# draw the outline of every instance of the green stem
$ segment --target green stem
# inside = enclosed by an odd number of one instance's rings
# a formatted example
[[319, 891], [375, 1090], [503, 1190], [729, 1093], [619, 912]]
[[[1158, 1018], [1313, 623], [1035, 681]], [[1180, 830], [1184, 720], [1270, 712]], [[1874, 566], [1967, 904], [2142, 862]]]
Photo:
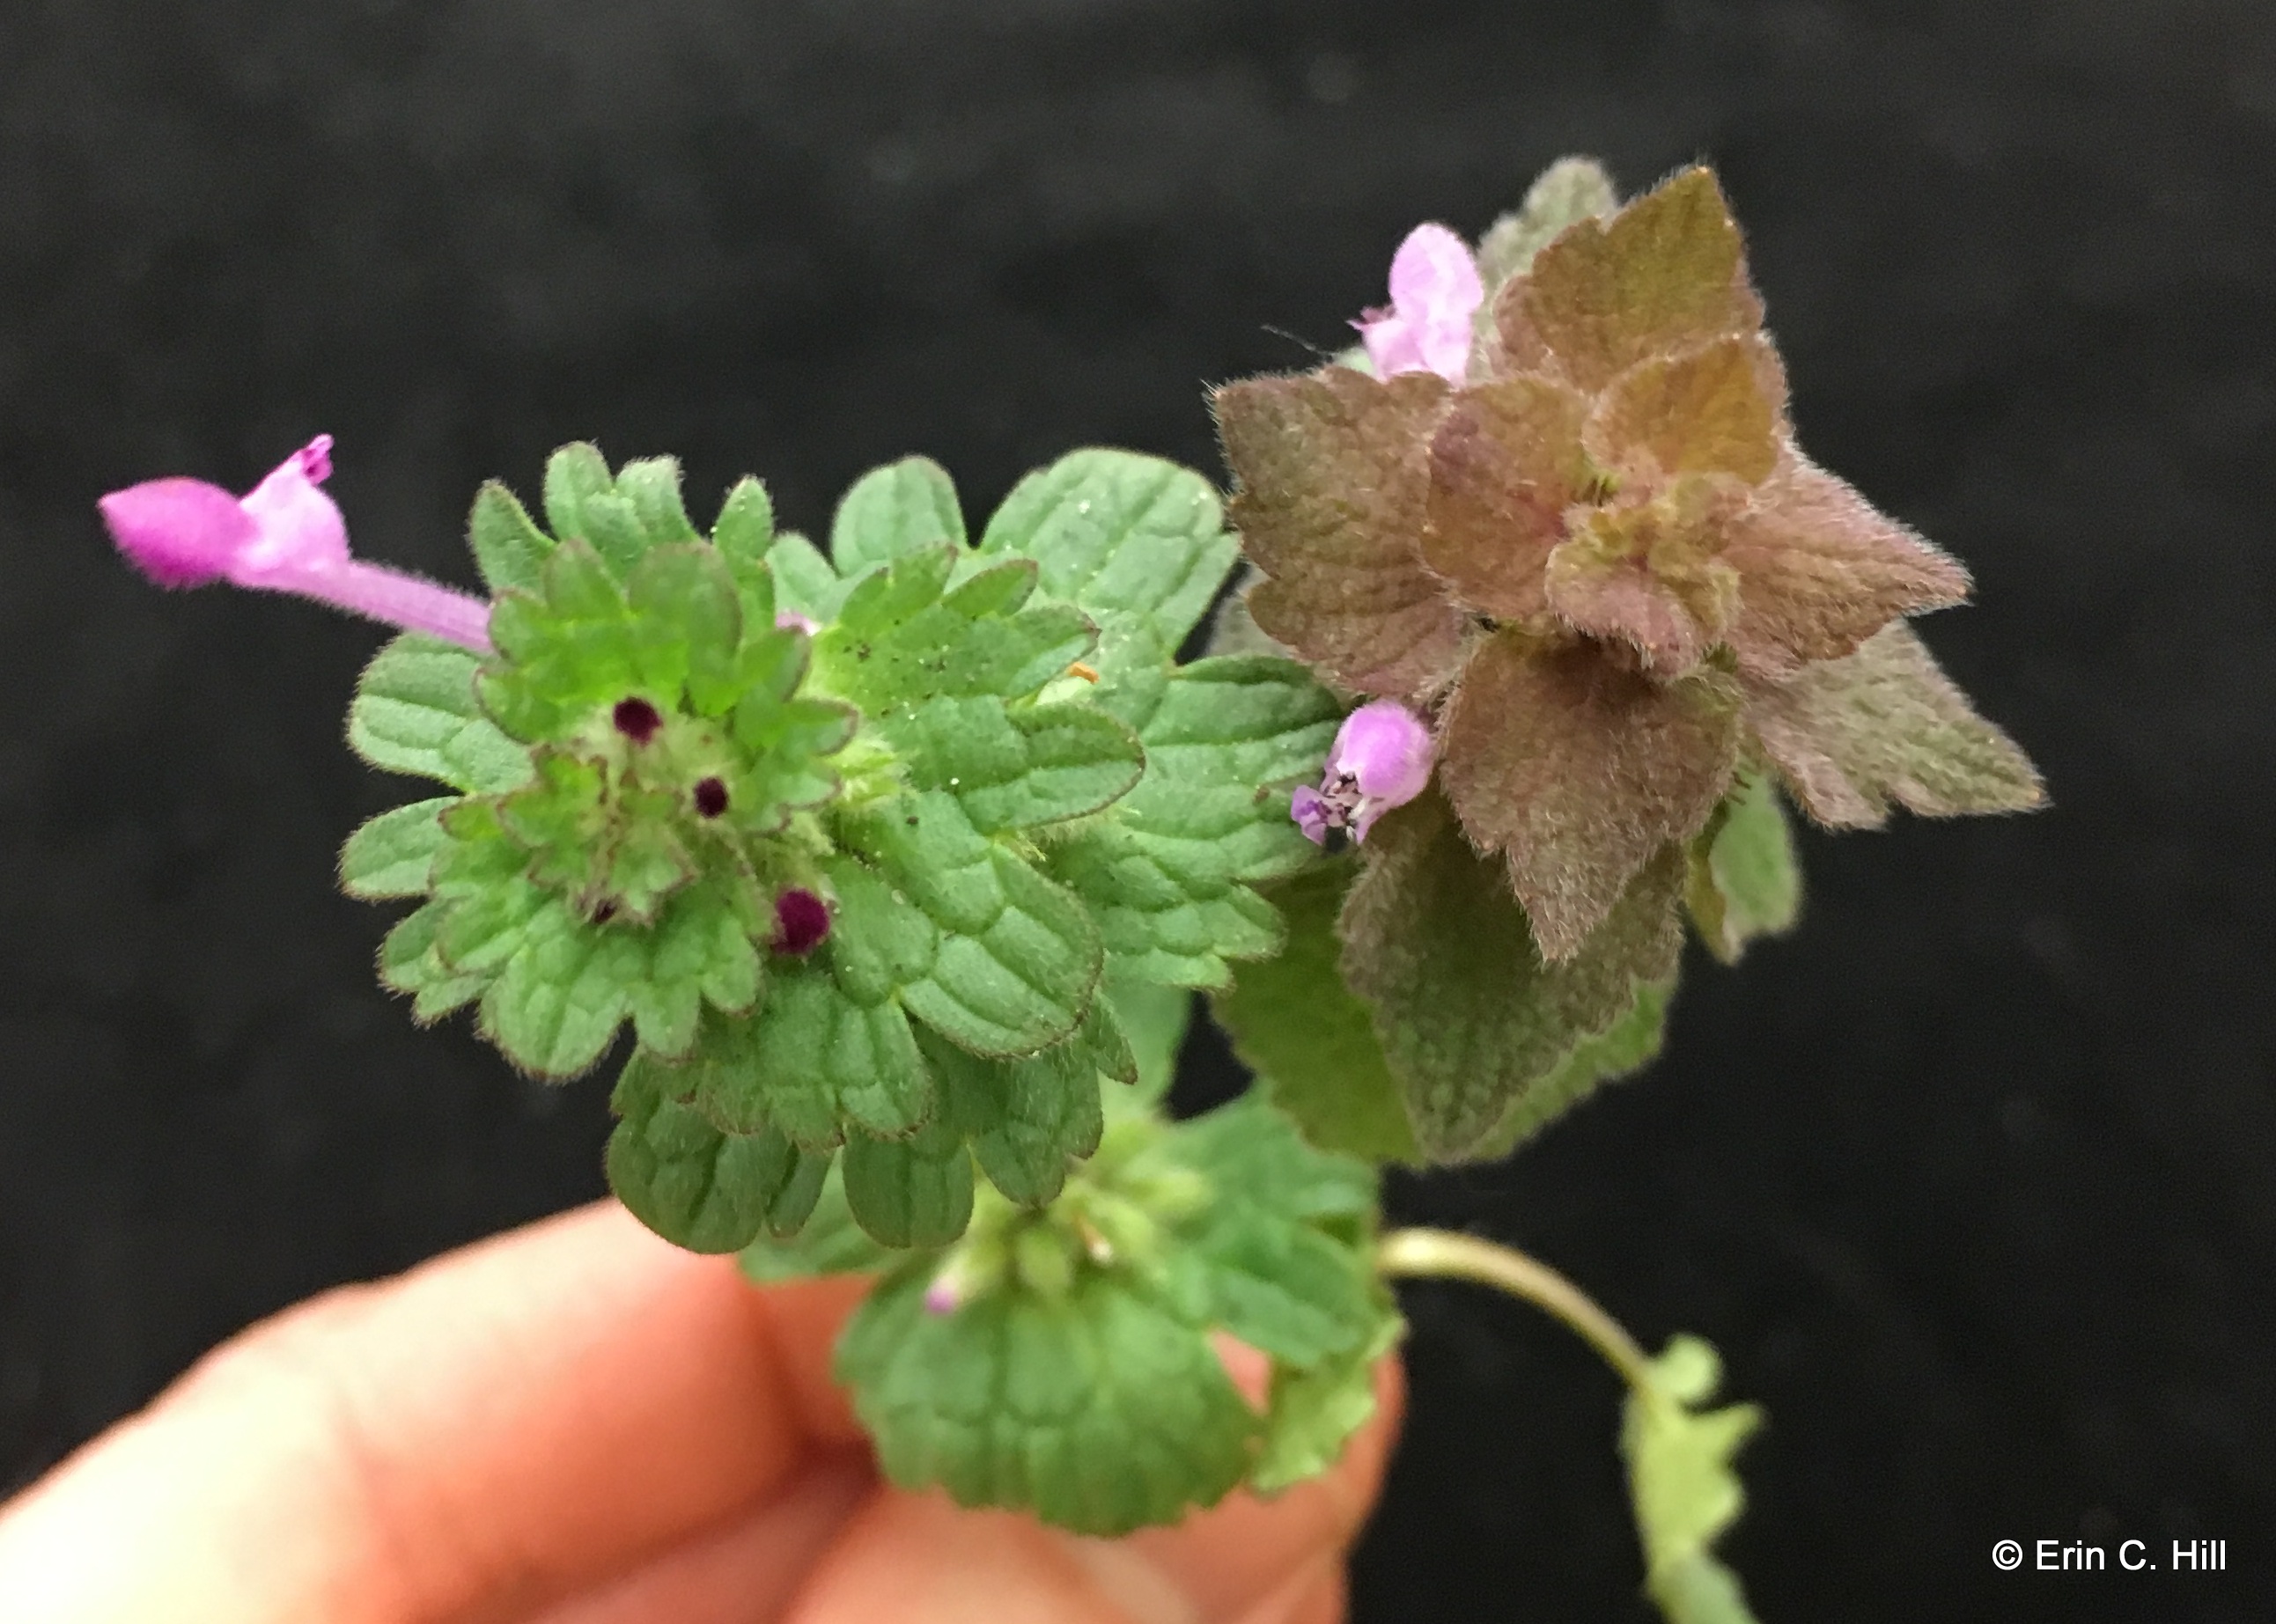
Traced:
[[1564, 1275], [1516, 1250], [1457, 1233], [1427, 1228], [1407, 1228], [1384, 1235], [1377, 1249], [1377, 1267], [1385, 1277], [1463, 1279], [1495, 1288], [1551, 1313], [1590, 1344], [1634, 1389], [1653, 1393], [1649, 1357], [1626, 1330]]

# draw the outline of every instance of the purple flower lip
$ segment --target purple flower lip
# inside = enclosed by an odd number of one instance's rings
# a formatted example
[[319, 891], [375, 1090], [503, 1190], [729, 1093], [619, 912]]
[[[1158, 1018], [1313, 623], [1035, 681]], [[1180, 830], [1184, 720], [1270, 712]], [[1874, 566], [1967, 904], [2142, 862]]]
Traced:
[[1431, 736], [1422, 721], [1396, 700], [1375, 700], [1352, 712], [1339, 729], [1318, 787], [1301, 786], [1292, 795], [1291, 815], [1307, 838], [1328, 850], [1340, 850], [1347, 838], [1362, 842], [1381, 814], [1415, 798], [1429, 782], [1433, 749]]
[[1459, 386], [1465, 382], [1476, 316], [1484, 297], [1483, 283], [1469, 249], [1457, 234], [1443, 225], [1426, 223], [1416, 227], [1402, 243], [1393, 257], [1389, 277], [1390, 307], [1369, 311], [1354, 323], [1377, 375], [1387, 377], [1400, 373], [1430, 371]]
[[97, 505], [116, 544], [144, 573], [163, 587], [191, 587], [224, 579], [242, 587], [293, 593], [409, 631], [423, 632], [488, 653], [489, 602], [404, 572], [353, 560], [340, 510], [318, 487], [330, 476], [332, 437], [322, 434], [289, 457], [242, 499], [205, 481], [182, 478], [153, 480], [103, 495]]
[[699, 815], [707, 820], [714, 820], [725, 814], [729, 805], [729, 793], [725, 783], [717, 776], [707, 776], [694, 785], [693, 800]]

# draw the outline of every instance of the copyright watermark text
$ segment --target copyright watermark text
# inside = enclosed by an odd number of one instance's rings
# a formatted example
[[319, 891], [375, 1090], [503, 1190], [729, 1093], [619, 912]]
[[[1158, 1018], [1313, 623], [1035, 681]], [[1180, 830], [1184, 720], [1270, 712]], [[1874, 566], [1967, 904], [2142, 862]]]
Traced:
[[2011, 1538], [1999, 1540], [1992, 1546], [1992, 1564], [2002, 1572], [2019, 1570], [2069, 1573], [2118, 1571], [2132, 1573], [2159, 1571], [2183, 1573], [2216, 1573], [2225, 1571], [2229, 1562], [2227, 1539], [2195, 1539], [2164, 1542], [2170, 1549], [2160, 1550], [2158, 1545], [2141, 1538], [2128, 1538], [2112, 1545], [2074, 1540], [2039, 1538], [2029, 1545]]

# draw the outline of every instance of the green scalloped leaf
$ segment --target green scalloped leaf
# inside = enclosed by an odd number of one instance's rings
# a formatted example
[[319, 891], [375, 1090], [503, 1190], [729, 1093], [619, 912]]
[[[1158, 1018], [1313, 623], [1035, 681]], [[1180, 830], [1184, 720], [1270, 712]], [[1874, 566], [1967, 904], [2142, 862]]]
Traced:
[[432, 902], [398, 923], [383, 940], [379, 957], [379, 972], [383, 986], [413, 997], [413, 1021], [427, 1025], [478, 999], [489, 978], [456, 971], [445, 963], [435, 944], [450, 904]]
[[395, 808], [367, 821], [352, 835], [343, 848], [338, 868], [343, 893], [364, 901], [425, 895], [436, 860], [449, 842], [440, 814], [458, 799], [447, 797], [420, 801]]
[[745, 1274], [755, 1281], [768, 1283], [837, 1274], [878, 1273], [900, 1260], [901, 1255], [880, 1245], [856, 1223], [845, 1196], [841, 1174], [833, 1161], [807, 1223], [793, 1233], [765, 1232], [742, 1250], [739, 1261]]
[[349, 714], [347, 742], [365, 761], [386, 770], [434, 779], [471, 794], [510, 789], [528, 779], [532, 771], [528, 752], [488, 719], [474, 693], [479, 657], [465, 648], [418, 634], [406, 632], [384, 646], [362, 673]]
[[1751, 1404], [1703, 1410], [1720, 1382], [1720, 1364], [1711, 1347], [1696, 1338], [1679, 1335], [1653, 1363], [1651, 1386], [1631, 1393], [1625, 1408], [1622, 1439], [1636, 1519], [1646, 1557], [1646, 1588], [1671, 1624], [1755, 1624], [1735, 1575], [1713, 1555], [1712, 1545], [1741, 1514], [1745, 1492], [1731, 1463], [1737, 1450], [1760, 1425], [1761, 1411]]
[[657, 1235], [687, 1250], [705, 1253], [733, 1252], [750, 1243], [799, 1200], [810, 1162], [827, 1163], [828, 1154], [803, 1152], [771, 1128], [749, 1136], [725, 1134], [698, 1110], [671, 1097], [662, 1067], [650, 1059], [637, 1056], [626, 1069], [611, 1098], [611, 1109], [621, 1119], [608, 1141], [605, 1163], [611, 1188], [628, 1209]]
[[884, 731], [914, 788], [952, 793], [975, 829], [985, 835], [1036, 827], [1096, 812], [1128, 791], [1142, 777], [1146, 759], [1139, 739], [1127, 727], [1103, 711], [1080, 703], [1013, 706], [992, 696], [937, 699], [888, 723]]
[[1130, 679], [1102, 700], [1137, 731], [1146, 752], [1146, 775], [1103, 817], [1079, 827], [1045, 854], [1050, 872], [1081, 896], [1096, 918], [1108, 953], [1138, 978], [1214, 990], [1229, 985], [1229, 961], [1266, 959], [1283, 947], [1282, 923], [1255, 886], [1297, 872], [1316, 855], [1287, 815], [1288, 786], [1316, 775], [1341, 719], [1339, 702], [1293, 661], [1238, 655], [1195, 661], [1151, 684]]
[[1089, 614], [1101, 630], [1094, 666], [1110, 684], [1131, 670], [1149, 670], [1178, 648], [1208, 607], [1238, 556], [1238, 540], [1225, 531], [1221, 507], [1212, 485], [1197, 473], [1157, 458], [1110, 449], [1076, 450], [1023, 479], [992, 516], [979, 546], [982, 554], [1013, 554], [1034, 559], [1041, 566], [1043, 591]]
[[1014, 1204], [1038, 1208], [1057, 1197], [1073, 1166], [1096, 1152], [1104, 1130], [1101, 1080], [1126, 1088], [1138, 1078], [1138, 1063], [1106, 999], [1095, 999], [1078, 1031], [1059, 1044], [1024, 1060], [994, 1060], [966, 1053], [945, 1040], [920, 1034], [920, 1042], [942, 1090], [942, 1118], [972, 1144], [974, 1153], [996, 1189]]
[[841, 1158], [844, 1193], [852, 1213], [860, 1227], [883, 1245], [897, 1248], [942, 1246], [961, 1235], [971, 1216], [974, 1198], [973, 1160], [960, 1130], [938, 1120], [908, 1137], [882, 1140], [857, 1131], [848, 1135]]
[[918, 549], [950, 541], [960, 548], [966, 541], [966, 529], [952, 479], [937, 464], [924, 457], [910, 457], [870, 471], [856, 481], [839, 502], [831, 531], [831, 555], [838, 574], [851, 580]]
[[1213, 1504], [1243, 1478], [1259, 1427], [1202, 1334], [1141, 1282], [1117, 1273], [1088, 1273], [1058, 1300], [1023, 1291], [997, 1293], [948, 1316], [925, 1312], [926, 1273], [908, 1271], [884, 1283], [850, 1322], [838, 1349], [836, 1373], [850, 1386], [887, 1477], [907, 1488], [941, 1484], [959, 1504], [1031, 1509], [1049, 1522], [1086, 1534], [1110, 1536], [1175, 1520], [1188, 1506]]
[[874, 865], [896, 893], [935, 926], [939, 934], [927, 969], [903, 985], [902, 1001], [912, 1014], [970, 1052], [1007, 1059], [1035, 1054], [1072, 1033], [1089, 1007], [1102, 969], [1098, 933], [1081, 900], [976, 830], [957, 798], [944, 790], [918, 791], [840, 814], [835, 820], [842, 844]]
[[[1118, 1534], [1212, 1502], [1245, 1477], [1271, 1491], [1326, 1469], [1373, 1409], [1370, 1366], [1400, 1334], [1397, 1310], [1373, 1272], [1376, 1181], [1364, 1165], [1311, 1150], [1270, 1107], [1254, 1096], [1182, 1125], [1126, 1114], [1048, 1210], [1022, 1212], [984, 1190], [968, 1231], [954, 1248], [904, 1257], [843, 1334], [837, 1364], [891, 1479], [907, 1488], [942, 1484], [960, 1503], [1023, 1508], [1080, 1533]], [[1272, 1406], [1260, 1417], [1234, 1394], [1210, 1339], [1222, 1331], [1267, 1352], [1272, 1369]], [[956, 1307], [928, 1312], [922, 1299], [938, 1283]]]
[[507, 837], [494, 806], [472, 800], [454, 807], [444, 825], [451, 839], [434, 862], [435, 903], [418, 915], [432, 921], [382, 956], [388, 984], [418, 993], [444, 977], [457, 995], [467, 978], [480, 980], [482, 1030], [516, 1064], [535, 1076], [563, 1078], [589, 1069], [628, 1017], [646, 1046], [662, 1055], [684, 1055], [694, 1045], [704, 1005], [732, 1014], [750, 1010], [763, 991], [762, 971], [751, 939], [759, 925], [754, 901], [739, 883], [708, 877], [673, 894], [651, 927], [595, 923], [527, 876], [527, 855]]
[[1405, 1326], [1389, 1293], [1377, 1282], [1373, 1292], [1374, 1323], [1370, 1333], [1347, 1352], [1311, 1368], [1275, 1367], [1270, 1390], [1264, 1440], [1248, 1482], [1258, 1494], [1271, 1495], [1324, 1472], [1335, 1463], [1351, 1436], [1374, 1416], [1377, 1407], [1375, 1365], [1401, 1338]]

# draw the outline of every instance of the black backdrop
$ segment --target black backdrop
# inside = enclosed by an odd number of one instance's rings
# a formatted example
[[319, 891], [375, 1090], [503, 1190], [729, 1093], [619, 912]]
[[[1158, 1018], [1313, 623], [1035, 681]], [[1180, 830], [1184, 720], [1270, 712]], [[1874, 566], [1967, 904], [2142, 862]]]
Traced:
[[[2276, 1125], [2268, 1000], [2276, 669], [2266, 535], [2276, 517], [2276, 24], [2257, 0], [1878, 4], [1287, 0], [6, 0], [0, 28], [0, 1475], [19, 1482], [143, 1399], [235, 1326], [328, 1283], [376, 1273], [599, 1191], [603, 1087], [525, 1084], [459, 1027], [420, 1035], [369, 974], [383, 916], [330, 892], [338, 840], [405, 790], [356, 767], [338, 743], [342, 705], [378, 632], [292, 601], [220, 592], [162, 598], [110, 556], [89, 504], [106, 487], [177, 471], [244, 487], [316, 429], [339, 436], [338, 492], [363, 553], [465, 583], [464, 503], [492, 472], [531, 488], [549, 446], [590, 434], [617, 455], [678, 451], [702, 503], [749, 469], [809, 528], [858, 470], [912, 449], [942, 457], [983, 509], [1029, 464], [1101, 440], [1217, 466], [1200, 388], [1338, 343], [1413, 221], [1480, 228], [1560, 152], [1600, 153], [1631, 188], [1697, 155], [1718, 163], [1743, 218], [1812, 452], [1969, 562], [1982, 605], [1929, 623], [1931, 644], [2049, 772], [2058, 809], [2036, 818], [1807, 841], [1809, 919], [1735, 974], [1695, 963], [1658, 1070], [1588, 1107], [1512, 1165], [1401, 1188], [1400, 1211], [1508, 1236], [1570, 1270], [1650, 1341], [1685, 1327], [1711, 1336], [1772, 1422], [1746, 1459], [1755, 1504], [1730, 1547], [1769, 1620], [2276, 1617]], [[1455, 1288], [1413, 1289], [1413, 1419], [1356, 1587], [1361, 1619], [1643, 1618], [1612, 1454], [1613, 1384], [1557, 1328]], [[1994, 1575], [1994, 1539], [2227, 1537], [2225, 1576]], [[1188, 1090], [1225, 1086], [1222, 1051], [1199, 1043]]]

